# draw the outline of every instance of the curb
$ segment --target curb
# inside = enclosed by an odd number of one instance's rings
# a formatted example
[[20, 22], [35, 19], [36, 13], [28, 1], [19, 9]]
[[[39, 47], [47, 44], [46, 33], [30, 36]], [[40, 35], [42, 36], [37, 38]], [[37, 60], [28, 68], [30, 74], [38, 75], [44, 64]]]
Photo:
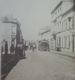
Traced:
[[59, 52], [55, 52], [51, 51], [52, 53], [57, 54], [68, 57], [75, 59], [75, 54], [74, 56], [66, 54], [60, 52], [59, 54]]

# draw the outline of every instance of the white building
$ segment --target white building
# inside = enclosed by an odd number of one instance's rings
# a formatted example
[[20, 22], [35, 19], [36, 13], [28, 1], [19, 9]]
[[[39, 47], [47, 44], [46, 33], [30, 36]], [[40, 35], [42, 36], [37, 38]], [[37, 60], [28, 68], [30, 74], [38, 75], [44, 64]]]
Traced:
[[[0, 45], [1, 43], [0, 49], [2, 45], [4, 47], [5, 47], [4, 44], [5, 46], [5, 41], [7, 41], [8, 45], [8, 50], [9, 52], [7, 53], [10, 53], [10, 48], [12, 41], [12, 40], [16, 38], [16, 24], [11, 23], [7, 23], [3, 22], [3, 19], [1, 19], [0, 24]], [[13, 44], [16, 44], [16, 40], [14, 40]]]
[[43, 39], [50, 41], [50, 26], [45, 26], [47, 27], [44, 27], [41, 29], [40, 30], [38, 39], [41, 40], [45, 40]]
[[51, 31], [52, 29], [52, 34], [54, 34], [56, 38], [54, 39], [52, 36], [51, 41], [51, 46], [54, 46], [53, 49], [58, 50], [59, 48], [60, 51], [75, 52], [75, 0], [61, 0], [57, 6], [52, 10], [51, 14], [52, 18], [52, 24], [53, 22], [52, 27]]

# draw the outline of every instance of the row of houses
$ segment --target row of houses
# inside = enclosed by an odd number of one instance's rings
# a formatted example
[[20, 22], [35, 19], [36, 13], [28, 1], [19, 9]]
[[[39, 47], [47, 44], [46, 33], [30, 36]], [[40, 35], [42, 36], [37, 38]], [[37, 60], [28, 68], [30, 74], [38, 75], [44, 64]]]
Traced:
[[67, 52], [65, 51], [70, 52], [75, 52], [75, 0], [61, 0], [52, 11], [51, 14], [52, 17], [51, 20], [52, 18], [51, 22], [51, 26], [49, 32], [45, 32], [48, 30], [43, 30], [45, 31], [42, 33], [45, 33], [40, 35], [43, 36], [43, 39], [47, 39], [49, 42], [49, 46], [50, 50], [64, 51]]
[[18, 20], [14, 18], [5, 16], [6, 17], [2, 17], [0, 21], [0, 52], [2, 48], [4, 53], [5, 53], [5, 45], [7, 42], [8, 48], [8, 53], [10, 53], [10, 48], [13, 43], [14, 47], [16, 47], [16, 45], [20, 42], [22, 42], [23, 38], [22, 33], [20, 27], [21, 26]]

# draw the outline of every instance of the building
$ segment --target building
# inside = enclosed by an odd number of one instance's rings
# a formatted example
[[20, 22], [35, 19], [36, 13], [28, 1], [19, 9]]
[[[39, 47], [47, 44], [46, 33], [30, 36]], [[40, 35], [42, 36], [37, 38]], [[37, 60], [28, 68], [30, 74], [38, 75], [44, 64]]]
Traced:
[[75, 0], [61, 0], [56, 7], [52, 10], [51, 14], [52, 18], [52, 27], [51, 32], [52, 30], [51, 34], [52, 34], [50, 41], [51, 45], [51, 49], [53, 49], [59, 51], [60, 51], [75, 52]]
[[[4, 18], [3, 16], [0, 22], [0, 31], [1, 35], [0, 33], [0, 38], [1, 48], [2, 46], [5, 51], [4, 47], [5, 49], [5, 42], [9, 43], [8, 44], [8, 53], [10, 53], [10, 48], [11, 44], [13, 44], [15, 48], [17, 44], [23, 40], [23, 38], [22, 33], [20, 28], [20, 24], [17, 19], [13, 19], [15, 18], [5, 16]], [[5, 52], [4, 51], [4, 53], [5, 53]]]

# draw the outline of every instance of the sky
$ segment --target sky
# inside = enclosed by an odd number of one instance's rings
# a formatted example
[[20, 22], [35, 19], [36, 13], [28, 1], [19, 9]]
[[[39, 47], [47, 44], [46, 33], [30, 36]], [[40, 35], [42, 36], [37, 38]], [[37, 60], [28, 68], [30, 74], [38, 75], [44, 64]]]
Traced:
[[50, 24], [51, 20], [51, 16], [50, 14], [51, 12], [58, 3], [60, 0], [0, 0], [0, 17], [5, 16], [12, 16], [18, 19], [21, 24], [21, 28], [24, 39], [29, 40], [36, 40], [40, 29], [43, 27], [48, 26], [50, 26], [51, 22]]

